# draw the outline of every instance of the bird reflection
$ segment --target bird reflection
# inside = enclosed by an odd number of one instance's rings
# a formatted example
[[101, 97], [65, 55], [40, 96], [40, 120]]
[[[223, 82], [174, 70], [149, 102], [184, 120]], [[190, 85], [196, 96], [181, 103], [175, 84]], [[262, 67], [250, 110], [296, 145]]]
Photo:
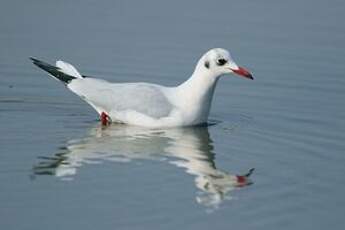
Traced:
[[100, 163], [104, 161], [125, 162], [147, 159], [165, 161], [180, 168], [184, 169], [186, 173], [194, 176], [194, 182], [198, 190], [196, 197], [197, 202], [207, 207], [216, 208], [225, 200], [231, 198], [230, 193], [233, 189], [250, 184], [252, 182], [248, 178], [253, 170], [245, 175], [235, 175], [216, 168], [215, 161], [214, 147], [208, 131], [208, 127], [197, 127], [166, 129], [147, 129], [139, 127], [122, 125], [117, 124], [106, 127], [101, 126], [97, 126], [91, 129], [89, 134], [85, 138], [72, 140], [68, 141], [66, 147], [60, 148], [58, 152], [52, 157], [41, 157], [40, 162], [33, 167], [33, 171], [34, 175], [53, 175], [65, 180], [71, 180], [77, 173], [79, 168], [85, 164]]

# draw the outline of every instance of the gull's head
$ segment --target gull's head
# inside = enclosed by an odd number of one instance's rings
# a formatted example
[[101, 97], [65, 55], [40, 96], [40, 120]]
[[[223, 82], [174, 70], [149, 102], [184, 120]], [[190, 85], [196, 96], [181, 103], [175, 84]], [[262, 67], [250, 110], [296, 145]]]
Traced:
[[232, 58], [230, 54], [227, 50], [220, 48], [216, 48], [210, 50], [205, 54], [203, 56], [199, 61], [198, 66], [197, 68], [203, 72], [208, 73], [212, 76], [217, 77], [227, 74], [229, 74], [233, 73], [246, 78], [253, 80], [252, 74], [247, 70], [244, 68], [237, 65]]

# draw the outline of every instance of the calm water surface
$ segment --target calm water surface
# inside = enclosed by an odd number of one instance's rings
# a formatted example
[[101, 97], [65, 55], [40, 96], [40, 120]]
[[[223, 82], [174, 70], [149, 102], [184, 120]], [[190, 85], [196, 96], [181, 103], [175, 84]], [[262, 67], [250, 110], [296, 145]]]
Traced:
[[[0, 182], [0, 225], [5, 229], [227, 229], [345, 229], [345, 192], [345, 120], [345, 46], [345, 3], [341, 1], [183, 1], [179, 2], [145, 1], [19, 1], [3, 1], [0, 10]], [[210, 118], [210, 125], [206, 127], [150, 130], [122, 125], [113, 125], [107, 128], [100, 127], [96, 114], [91, 108], [61, 85], [33, 66], [27, 58], [32, 56], [51, 62], [61, 58], [74, 64], [84, 74], [119, 82], [144, 81], [167, 85], [176, 85], [188, 78], [198, 58], [207, 50], [214, 47], [228, 48], [237, 63], [253, 71], [255, 81], [225, 75], [218, 84]], [[235, 182], [235, 175], [245, 174], [251, 168], [255, 168], [250, 186], [238, 187]]]

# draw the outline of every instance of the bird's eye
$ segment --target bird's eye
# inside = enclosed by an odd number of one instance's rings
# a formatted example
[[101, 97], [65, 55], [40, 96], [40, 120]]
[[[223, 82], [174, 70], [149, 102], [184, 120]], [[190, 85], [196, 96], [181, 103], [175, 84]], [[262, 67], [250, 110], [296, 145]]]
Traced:
[[217, 60], [217, 64], [218, 66], [222, 66], [227, 63], [227, 60], [222, 58]]

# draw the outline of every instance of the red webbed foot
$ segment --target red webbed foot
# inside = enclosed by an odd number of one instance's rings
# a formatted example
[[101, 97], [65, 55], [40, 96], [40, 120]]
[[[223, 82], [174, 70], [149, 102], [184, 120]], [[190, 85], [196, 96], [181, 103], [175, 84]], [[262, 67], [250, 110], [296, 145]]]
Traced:
[[111, 123], [111, 119], [110, 119], [109, 115], [108, 115], [104, 112], [102, 112], [100, 116], [101, 124], [104, 126], [106, 126], [110, 124]]

